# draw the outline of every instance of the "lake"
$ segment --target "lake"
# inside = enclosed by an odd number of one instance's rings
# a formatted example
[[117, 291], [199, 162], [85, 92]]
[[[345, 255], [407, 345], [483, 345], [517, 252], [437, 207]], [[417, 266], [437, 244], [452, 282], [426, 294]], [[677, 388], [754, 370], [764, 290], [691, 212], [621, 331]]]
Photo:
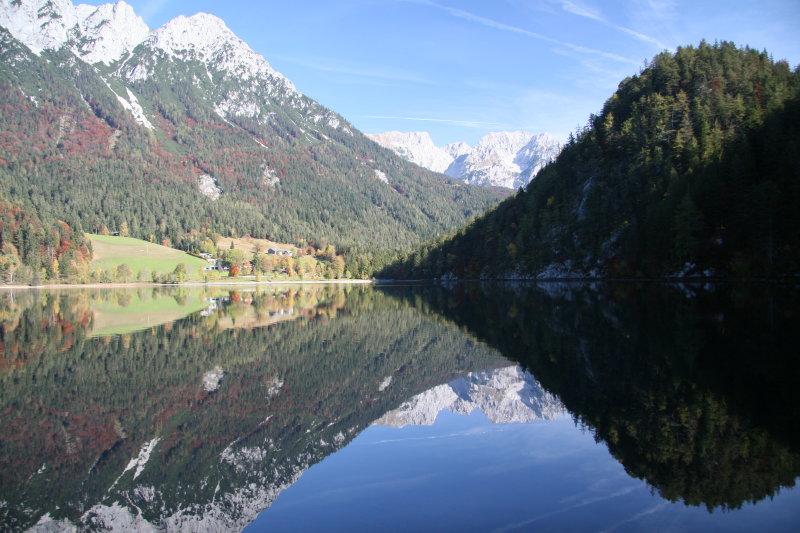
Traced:
[[0, 292], [0, 529], [4, 531], [394, 531], [800, 531], [800, 405], [795, 391], [800, 380], [800, 289], [785, 285], [499, 283], [437, 286], [273, 285]]

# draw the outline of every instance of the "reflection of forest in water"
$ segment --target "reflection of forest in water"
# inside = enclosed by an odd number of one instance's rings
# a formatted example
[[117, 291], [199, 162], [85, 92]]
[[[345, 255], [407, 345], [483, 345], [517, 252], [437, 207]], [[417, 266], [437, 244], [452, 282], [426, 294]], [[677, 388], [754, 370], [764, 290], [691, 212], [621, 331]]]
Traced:
[[371, 287], [322, 285], [242, 291], [217, 288], [0, 293], [0, 502], [0, 522], [7, 529], [25, 529], [43, 517], [97, 527], [112, 521], [134, 527], [142, 519], [162, 527], [242, 527], [312, 464], [341, 448], [372, 422], [403, 405], [411, 397], [470, 372], [509, 365], [493, 349], [522, 364], [606, 445], [631, 475], [645, 479], [666, 498], [711, 507], [735, 508], [792, 485], [800, 470], [797, 406], [791, 393], [800, 371], [793, 355], [798, 345], [796, 290], [766, 287], [701, 289], [650, 285], [580, 286], [551, 284], [539, 286]]
[[800, 407], [796, 400], [796, 387], [800, 380], [800, 360], [796, 357], [800, 339], [800, 289], [778, 285], [702, 286], [648, 284], [545, 284], [534, 285], [493, 284], [457, 286], [448, 290], [430, 288], [406, 294], [408, 299], [420, 302], [466, 328], [468, 332], [528, 369], [546, 389], [556, 394], [575, 418], [594, 432], [596, 439], [604, 442], [630, 475], [646, 480], [666, 499], [715, 508], [739, 508], [744, 502], [757, 502], [794, 483], [800, 472]]
[[[24, 529], [44, 516], [92, 527], [113, 523], [135, 527], [142, 518], [160, 527], [241, 529], [308, 467], [349, 442], [369, 424], [410, 397], [468, 372], [510, 364], [461, 332], [395, 298], [366, 287], [319, 285], [258, 291], [188, 290], [29, 292], [2, 295], [0, 395], [0, 521], [6, 529]], [[139, 330], [92, 338], [97, 309], [134, 317], [143, 309], [190, 310], [186, 318]], [[119, 318], [114, 326], [125, 332], [132, 325]]]

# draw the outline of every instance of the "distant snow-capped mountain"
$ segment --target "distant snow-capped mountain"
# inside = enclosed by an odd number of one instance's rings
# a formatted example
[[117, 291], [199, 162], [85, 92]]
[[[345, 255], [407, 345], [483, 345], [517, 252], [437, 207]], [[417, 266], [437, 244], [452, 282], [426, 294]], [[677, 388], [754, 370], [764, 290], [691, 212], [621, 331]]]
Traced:
[[454, 143], [441, 147], [435, 145], [427, 132], [394, 132], [367, 135], [373, 140], [408, 160], [425, 168], [443, 173], [471, 184], [517, 188], [525, 185], [535, 176], [537, 172], [558, 155], [561, 146], [554, 137], [546, 133], [536, 135], [524, 131], [508, 132], [492, 132], [485, 135], [474, 148], [462, 142]]
[[539, 419], [551, 420], [563, 413], [564, 408], [557, 398], [543, 389], [532, 375], [517, 366], [512, 366], [494, 370], [489, 370], [473, 373], [444, 385], [440, 385], [411, 398], [396, 409], [387, 413], [372, 424], [399, 427], [410, 425], [432, 425], [441, 411], [446, 410], [466, 415], [478, 408], [493, 423], [532, 422]]
[[422, 167], [437, 172], [444, 173], [453, 162], [454, 156], [445, 149], [435, 146], [428, 132], [406, 132], [393, 131], [383, 133], [367, 135], [379, 144], [392, 150], [405, 159]]

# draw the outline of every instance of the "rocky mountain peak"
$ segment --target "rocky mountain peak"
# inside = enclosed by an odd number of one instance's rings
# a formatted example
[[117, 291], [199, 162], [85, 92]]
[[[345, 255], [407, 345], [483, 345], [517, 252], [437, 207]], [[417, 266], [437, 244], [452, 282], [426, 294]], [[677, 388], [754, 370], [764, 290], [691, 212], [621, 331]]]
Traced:
[[440, 148], [434, 145], [428, 132], [391, 132], [369, 135], [370, 138], [408, 160], [430, 170], [443, 173], [471, 184], [516, 188], [526, 185], [536, 174], [542, 168], [556, 157], [560, 151], [561, 146], [553, 136], [547, 133], [535, 134], [523, 131], [488, 132], [474, 148], [463, 142], [452, 143]]
[[131, 6], [121, 1], [114, 4], [106, 4], [96, 7], [83, 4], [76, 6], [76, 11], [82, 32], [82, 37], [79, 47], [79, 55], [86, 61], [90, 63], [102, 62], [108, 64], [114, 62], [130, 52], [149, 35], [150, 30], [141, 17], [136, 14]]
[[368, 136], [383, 146], [392, 150], [402, 157], [418, 165], [436, 172], [444, 172], [453, 161], [453, 157], [443, 149], [436, 146], [428, 132], [407, 132], [392, 131]]
[[135, 14], [131, 6], [122, 1], [99, 6], [81, 5], [75, 6], [68, 0], [5, 0], [0, 11], [0, 25], [5, 26], [17, 38], [37, 54], [46, 49], [58, 49], [66, 45], [79, 57], [90, 63], [102, 62], [110, 65], [148, 37], [149, 29], [142, 19]]
[[3, 0], [0, 12], [0, 25], [5, 27], [18, 39], [28, 46], [34, 53], [39, 54], [43, 49], [59, 48], [69, 40], [78, 20], [74, 7], [69, 0]]

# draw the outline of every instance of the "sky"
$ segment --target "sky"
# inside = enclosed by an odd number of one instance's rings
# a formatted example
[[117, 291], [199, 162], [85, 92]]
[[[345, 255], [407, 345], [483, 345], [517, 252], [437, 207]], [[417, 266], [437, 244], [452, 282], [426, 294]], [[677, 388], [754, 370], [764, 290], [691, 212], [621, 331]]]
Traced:
[[296, 85], [298, 90], [338, 113], [366, 134], [388, 131], [428, 131], [437, 145], [461, 141], [474, 145], [486, 132], [524, 130], [534, 133], [549, 132], [561, 140], [586, 123], [590, 113], [597, 113], [625, 77], [637, 74], [655, 54], [681, 46], [723, 40], [769, 52], [775, 60], [786, 59], [792, 68], [800, 64], [800, 3], [796, 0], [616, 0], [263, 0], [258, 2], [239, 0], [126, 0], [152, 29], [177, 16], [205, 12], [221, 17], [230, 29]]

